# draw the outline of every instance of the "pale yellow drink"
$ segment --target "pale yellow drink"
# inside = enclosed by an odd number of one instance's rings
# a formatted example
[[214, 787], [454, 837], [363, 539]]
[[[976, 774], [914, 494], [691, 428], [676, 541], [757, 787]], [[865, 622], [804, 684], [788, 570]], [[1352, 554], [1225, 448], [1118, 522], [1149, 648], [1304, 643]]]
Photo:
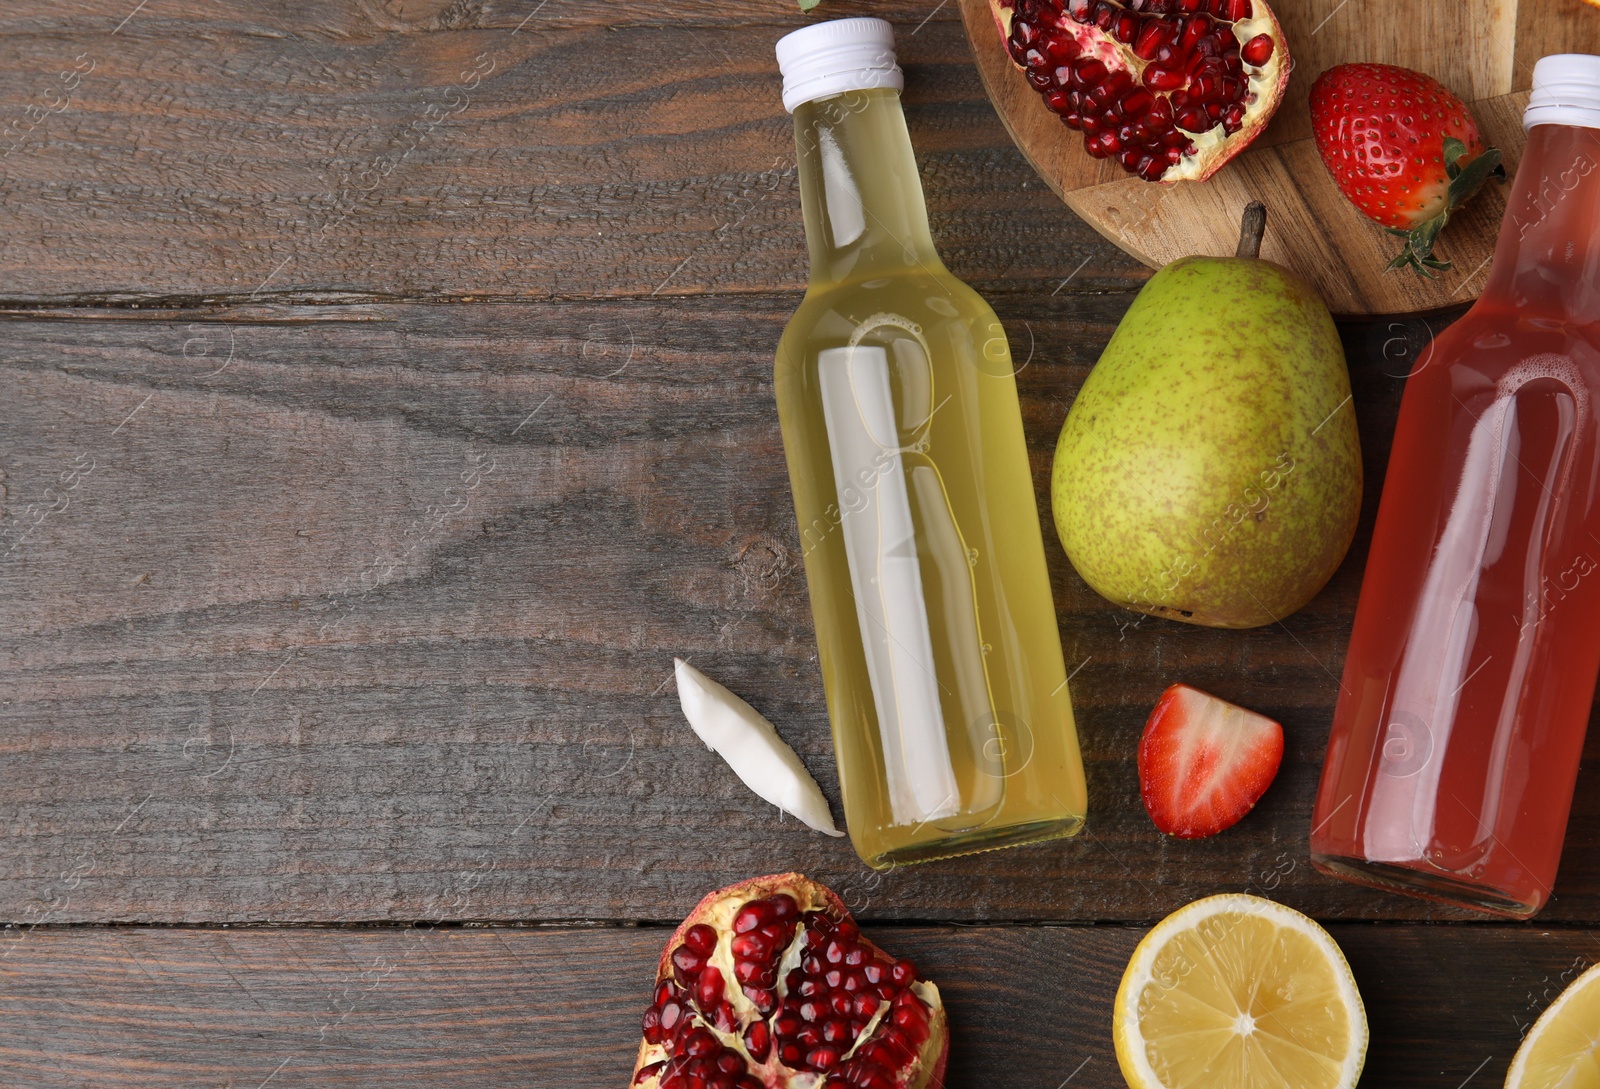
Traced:
[[1085, 789], [1011, 360], [1004, 332], [987, 303], [947, 271], [933, 249], [918, 174], [896, 89], [877, 86], [802, 103], [794, 110], [801, 189], [811, 261], [811, 285], [778, 346], [775, 386], [850, 834], [861, 858], [879, 868], [1075, 834], [1085, 821]]

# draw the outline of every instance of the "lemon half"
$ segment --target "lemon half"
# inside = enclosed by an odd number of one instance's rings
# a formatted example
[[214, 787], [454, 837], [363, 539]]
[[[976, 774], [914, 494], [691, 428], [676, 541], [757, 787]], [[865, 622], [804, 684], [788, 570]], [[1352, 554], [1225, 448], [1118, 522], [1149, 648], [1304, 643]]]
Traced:
[[1141, 941], [1130, 960], [1115, 999], [1113, 1029], [1117, 1058], [1128, 1085], [1135, 1089], [1347, 1089], [1356, 1085], [1366, 1053], [1368, 1030], [1363, 1004], [1346, 960], [1328, 933], [1307, 916], [1269, 900], [1246, 894], [1222, 894], [1195, 901], [1164, 919]]
[[1600, 963], [1578, 977], [1534, 1023], [1513, 1059], [1505, 1083], [1506, 1089], [1592, 1089], [1600, 1086]]

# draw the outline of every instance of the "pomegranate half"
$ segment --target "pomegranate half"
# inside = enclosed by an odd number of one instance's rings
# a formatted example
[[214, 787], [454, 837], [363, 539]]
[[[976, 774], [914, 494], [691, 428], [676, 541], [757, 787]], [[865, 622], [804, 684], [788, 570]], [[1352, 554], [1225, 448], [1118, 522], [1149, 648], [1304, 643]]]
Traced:
[[893, 959], [863, 937], [839, 898], [830, 890], [798, 873], [753, 878], [707, 895], [674, 932], [660, 961], [653, 1001], [643, 1018], [643, 1035], [631, 1084], [649, 1089], [819, 1089], [824, 1086], [866, 1089], [919, 1089], [942, 1086], [948, 1040], [946, 1020], [937, 986], [921, 979], [910, 961]]
[[1248, 145], [1265, 126], [1282, 99], [1292, 65], [1279, 23], [1263, 0], [989, 0], [1011, 60], [1065, 124], [1084, 133], [1087, 151], [1096, 158], [1114, 158], [1125, 170], [1149, 181], [1205, 180]]

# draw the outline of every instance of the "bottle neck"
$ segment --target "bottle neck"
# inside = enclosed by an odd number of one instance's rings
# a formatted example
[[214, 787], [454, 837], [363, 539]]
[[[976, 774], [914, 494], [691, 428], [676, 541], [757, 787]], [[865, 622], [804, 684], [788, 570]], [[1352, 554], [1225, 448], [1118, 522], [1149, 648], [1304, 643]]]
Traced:
[[930, 271], [942, 269], [931, 240], [920, 180], [897, 90], [878, 88], [848, 92], [799, 105], [794, 112], [799, 176], [812, 283], [837, 283], [920, 267]]
[[1529, 130], [1526, 148], [1512, 184], [1484, 296], [1522, 312], [1580, 324], [1600, 322], [1600, 156], [1600, 130], [1570, 125], [1540, 124]]

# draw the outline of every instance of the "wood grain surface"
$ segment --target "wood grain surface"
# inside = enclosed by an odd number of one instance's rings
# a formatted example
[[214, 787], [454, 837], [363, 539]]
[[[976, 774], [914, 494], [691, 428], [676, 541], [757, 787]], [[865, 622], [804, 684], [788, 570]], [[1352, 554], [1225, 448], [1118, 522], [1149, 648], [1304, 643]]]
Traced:
[[[0, 400], [8, 405], [0, 668], [8, 678], [0, 751], [11, 806], [0, 842], [0, 917], [49, 922], [620, 918], [674, 921], [709, 888], [756, 873], [797, 867], [873, 903], [874, 917], [931, 920], [1151, 920], [1200, 894], [1273, 882], [1287, 902], [1323, 917], [1442, 918], [1452, 913], [1401, 897], [1366, 892], [1308, 871], [1305, 838], [1377, 487], [1355, 549], [1326, 592], [1280, 626], [1231, 633], [1122, 614], [1089, 591], [1045, 534], [1091, 788], [1090, 831], [1076, 841], [870, 875], [844, 843], [777, 819], [685, 727], [669, 674], [681, 654], [749, 699], [781, 727], [838, 806], [837, 785], [770, 385], [770, 354], [794, 297], [744, 297], [665, 302], [277, 307], [161, 313], [77, 309], [15, 314], [0, 326]], [[1223, 836], [1191, 844], [1160, 837], [1142, 810], [1130, 756], [1156, 695], [1177, 677], [1283, 720], [1290, 738], [1283, 772], [1255, 815]], [[1014, 346], [1040, 509], [1045, 512], [1053, 435], [1127, 297], [999, 297]], [[1347, 330], [1369, 479], [1379, 481], [1403, 378], [1428, 327], [1417, 321]], [[1546, 919], [1595, 920], [1600, 861], [1570, 849]], [[1583, 780], [1573, 820], [1574, 844], [1600, 842], [1600, 795]]]
[[[284, 931], [112, 929], [30, 932], [0, 940], [0, 998], [8, 1029], [0, 1048], [0, 1083], [46, 1089], [111, 1084], [137, 1089], [185, 1085], [324, 1089], [434, 1087], [620, 1086], [625, 1083], [665, 930], [385, 929]], [[1523, 1031], [1568, 981], [1600, 955], [1593, 933], [1520, 927], [1431, 928], [1335, 924], [1332, 928], [1363, 990], [1372, 1035], [1363, 1086], [1400, 1088], [1499, 1084]], [[915, 961], [940, 987], [952, 1020], [948, 1087], [1122, 1089], [1110, 1042], [1110, 1000], [1141, 930], [1118, 927], [1013, 928], [867, 928], [872, 940]], [[1440, 955], [1449, 939], [1471, 942], [1471, 958]]]
[[[791, 124], [781, 105], [773, 42], [807, 20], [793, 6], [773, 0], [677, 4], [626, 11], [597, 0], [451, 4], [438, 16], [397, 17], [377, 2], [287, 6], [193, 0], [152, 0], [113, 33], [137, 0], [95, 0], [81, 5], [12, 4], [0, 16], [0, 126], [0, 199], [13, 225], [0, 233], [0, 298], [291, 296], [329, 292], [412, 297], [680, 295], [802, 289], [806, 273]], [[985, 291], [1052, 289], [1071, 273], [1081, 288], [1136, 286], [1144, 274], [1135, 261], [1106, 245], [1046, 189], [996, 125], [952, 7], [917, 29], [938, 2], [842, 3], [829, 14], [879, 13], [900, 18], [907, 107], [940, 248], [956, 272]]]
[[1524, 143], [1521, 119], [1535, 61], [1555, 52], [1600, 52], [1600, 13], [1582, 0], [1460, 0], [1398, 0], [1364, 7], [1344, 0], [1280, 0], [1272, 5], [1295, 63], [1284, 98], [1264, 133], [1206, 183], [1150, 184], [1127, 174], [1116, 162], [1089, 157], [1082, 133], [1066, 128], [1021, 76], [1004, 49], [988, 0], [959, 0], [978, 68], [1005, 126], [1049, 185], [1080, 215], [1129, 252], [1156, 268], [1190, 253], [1232, 254], [1244, 206], [1259, 199], [1269, 207], [1269, 228], [1261, 254], [1296, 270], [1315, 285], [1335, 314], [1372, 315], [1434, 311], [1473, 301], [1483, 288], [1505, 206], [1504, 186], [1490, 184], [1452, 219], [1435, 252], [1454, 266], [1433, 278], [1385, 269], [1401, 243], [1365, 218], [1338, 190], [1311, 140], [1309, 91], [1318, 74], [1342, 62], [1372, 61], [1419, 69], [1442, 81], [1469, 104], [1487, 144], [1501, 149], [1508, 174], [1514, 171]]

